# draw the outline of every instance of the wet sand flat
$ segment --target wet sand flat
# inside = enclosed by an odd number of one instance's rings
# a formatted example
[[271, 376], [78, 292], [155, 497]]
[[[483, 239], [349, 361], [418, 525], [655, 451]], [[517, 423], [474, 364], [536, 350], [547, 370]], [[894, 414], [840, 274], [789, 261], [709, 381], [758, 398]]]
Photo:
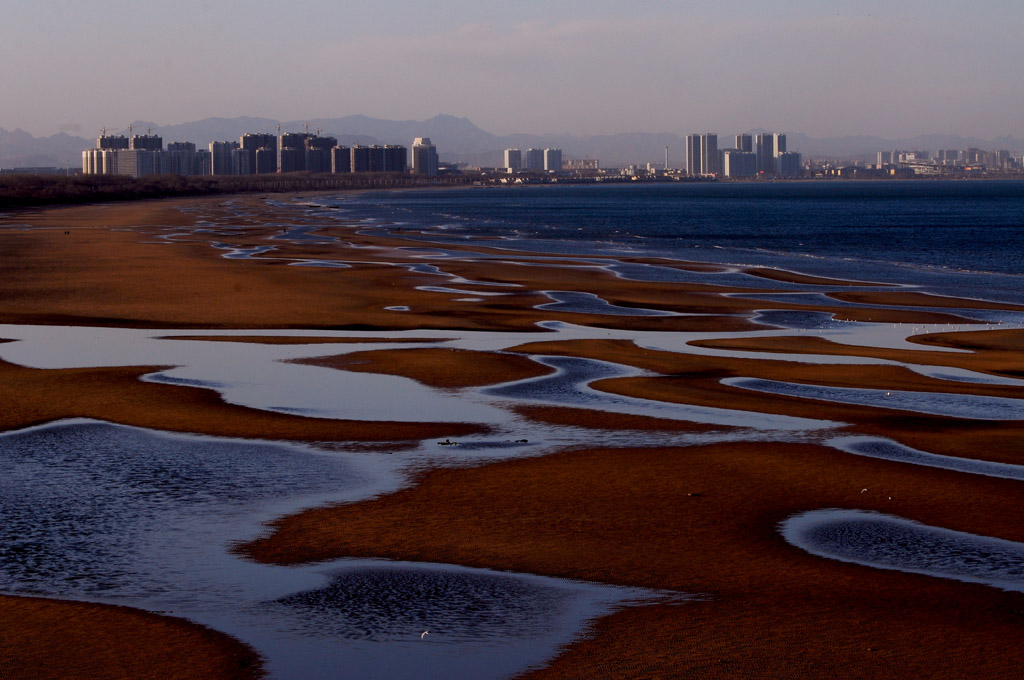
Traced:
[[[845, 345], [820, 338], [808, 337], [737, 338], [716, 340], [696, 341], [695, 346], [736, 350], [749, 350], [793, 355], [814, 354], [845, 356], [860, 356], [901, 362], [942, 366], [952, 366], [980, 372], [1011, 376], [1020, 371], [1020, 349], [1024, 344], [1019, 331], [993, 331], [929, 335], [917, 337], [910, 340], [925, 347], [935, 346], [969, 350], [965, 353], [932, 352], [913, 350], [899, 350]], [[984, 344], [976, 344], [975, 336], [983, 336]]]
[[[953, 308], [965, 306], [964, 301], [957, 298], [945, 297], [910, 291], [896, 292], [847, 292], [833, 293], [831, 296], [838, 300], [849, 302], [865, 304], [898, 305], [943, 308]], [[1024, 311], [1024, 307], [1013, 305], [1006, 305], [999, 303], [990, 303], [980, 300], [970, 300], [968, 306], [978, 309], [1014, 309], [1018, 311]]]
[[123, 680], [152, 677], [180, 680], [200, 680], [206, 678], [241, 680], [264, 677], [261, 660], [252, 650], [230, 637], [180, 619], [153, 614], [123, 607], [25, 597], [0, 596], [0, 618], [3, 622], [3, 634], [0, 638], [0, 675], [5, 678], [32, 678], [40, 680], [64, 680], [68, 678]]
[[672, 449], [582, 451], [493, 465], [478, 469], [427, 473], [416, 487], [376, 501], [304, 513], [275, 523], [271, 537], [245, 546], [258, 559], [274, 561], [314, 560], [333, 555], [383, 554], [389, 557], [448, 561], [706, 594], [706, 601], [628, 609], [598, 623], [596, 636], [532, 677], [803, 677], [959, 677], [965, 665], [984, 678], [1013, 673], [1024, 595], [814, 559], [785, 544], [773, 527], [790, 514], [811, 507], [862, 507], [1019, 540], [1023, 538], [1018, 484], [1002, 480], [964, 480], [950, 471], [921, 471], [807, 445], [738, 444]]
[[327, 357], [299, 361], [307, 364], [338, 368], [350, 371], [389, 374], [412, 378], [429, 386], [449, 389], [490, 385], [515, 380], [527, 379], [547, 374], [552, 371], [526, 358], [514, 355], [439, 348], [412, 350], [382, 350], [370, 352], [358, 352], [338, 357]]
[[[836, 421], [850, 425], [846, 429], [860, 433], [888, 437], [907, 445], [936, 453], [968, 458], [979, 458], [1015, 464], [1024, 464], [1024, 423], [1017, 421], [1001, 423], [923, 415], [887, 409], [882, 402], [872, 406], [844, 405], [748, 391], [722, 384], [721, 379], [736, 375], [764, 377], [768, 379], [861, 387], [903, 388], [923, 391], [939, 389], [938, 382], [900, 367], [888, 366], [819, 366], [794, 362], [675, 355], [671, 353], [648, 350], [638, 352], [628, 344], [616, 341], [582, 341], [574, 343], [545, 342], [519, 346], [513, 349], [520, 352], [560, 354], [622, 362], [661, 373], [658, 377], [623, 378], [601, 381], [600, 388], [614, 393], [669, 402], [697, 404]], [[942, 384], [943, 391], [979, 394], [991, 393], [1018, 398], [1022, 397], [1022, 388], [982, 385], [970, 387], [957, 383]], [[849, 354], [855, 354], [860, 348], [850, 348]], [[949, 355], [955, 360], [961, 355]]]
[[[425, 470], [409, 488], [368, 501], [308, 510], [273, 522], [266, 536], [241, 548], [252, 559], [288, 565], [350, 556], [450, 563], [700, 594], [696, 602], [629, 607], [596, 622], [590, 634], [530, 678], [932, 677], [1010, 677], [1017, 672], [1024, 594], [818, 558], [786, 543], [776, 525], [794, 513], [831, 507], [873, 510], [962, 531], [1024, 542], [1020, 483], [851, 455], [817, 443], [754, 441], [683, 447], [633, 447], [625, 435], [622, 447], [567, 451], [467, 468]], [[1004, 377], [1020, 375], [1020, 330], [921, 335], [921, 351], [856, 347], [809, 337], [744, 337], [760, 308], [833, 313], [839, 318], [913, 324], [963, 322], [947, 310], [1018, 307], [887, 290], [833, 292], [833, 298], [873, 308], [759, 301], [725, 294], [751, 292], [734, 286], [629, 281], [570, 256], [520, 261], [521, 254], [474, 243], [445, 247], [465, 255], [431, 258], [416, 252], [428, 246], [393, 235], [376, 237], [333, 222], [319, 231], [340, 241], [323, 245], [273, 240], [292, 213], [253, 196], [26, 211], [0, 218], [0, 323], [190, 329], [350, 329], [385, 334], [401, 330], [534, 332], [537, 340], [496, 353], [396, 347], [306, 362], [348, 371], [401, 375], [438, 388], [469, 388], [548, 374], [529, 354], [583, 357], [635, 367], [650, 375], [598, 381], [594, 389], [630, 397], [835, 421], [837, 432], [881, 436], [934, 453], [1024, 465], [1024, 423], [971, 420], [752, 392], [721, 383], [725, 377], [748, 377], [836, 386], [1024, 398], [1020, 386], [942, 381], [893, 365], [817, 365], [799, 362], [800, 354], [857, 357], [958, 368]], [[483, 432], [473, 423], [374, 423], [307, 418], [226, 404], [213, 390], [138, 381], [158, 367], [40, 370], [0, 362], [0, 427], [14, 429], [70, 417], [87, 417], [157, 429], [237, 437], [302, 441], [409, 442]], [[4, 677], [27, 678], [44, 658], [57, 677], [93, 677], [132, 658], [157, 677], [250, 678], [259, 672], [251, 651], [219, 634], [176, 619], [119, 608], [4, 597], [0, 606], [6, 636]], [[763, 352], [772, 358], [707, 356], [646, 349], [624, 339], [551, 341], [536, 323], [551, 320], [616, 331], [643, 333], [723, 332], [735, 337], [703, 342], [709, 348]], [[538, 423], [624, 431], [701, 432], [707, 425], [565, 407], [517, 406], [516, 413]], [[594, 293], [610, 303], [698, 316], [626, 317], [538, 309], [551, 289]], [[53, 620], [64, 620], [70, 645], [82, 630], [137, 631], [137, 636], [106, 635], [102, 648], [74, 647], [74, 654], [53, 654]], [[852, 285], [772, 270], [751, 273], [777, 283]], [[176, 332], [184, 340], [313, 343], [284, 336], [200, 337]], [[276, 249], [250, 258], [228, 259], [219, 243]], [[508, 294], [467, 302], [469, 295], [424, 290], [423, 285]], [[347, 268], [291, 266], [299, 257], [346, 262]], [[426, 262], [468, 283], [452, 283], [413, 268]], [[227, 659], [197, 670], [177, 667], [183, 658]], [[714, 265], [678, 263], [691, 271], [719, 271]], [[475, 257], [474, 251], [503, 256], [501, 262]], [[107, 677], [138, 675], [118, 669]], [[950, 346], [970, 353], [935, 351]]]
[[66, 418], [93, 418], [129, 425], [179, 432], [191, 432], [219, 436], [301, 441], [339, 441], [398, 442], [445, 436], [458, 436], [481, 431], [481, 427], [462, 423], [444, 424], [343, 421], [305, 418], [297, 415], [263, 412], [224, 402], [216, 393], [205, 389], [140, 382], [139, 377], [157, 368], [137, 369], [128, 368], [47, 370], [31, 369], [0, 362], [0, 399], [6, 405], [0, 416], [0, 428], [18, 429]]

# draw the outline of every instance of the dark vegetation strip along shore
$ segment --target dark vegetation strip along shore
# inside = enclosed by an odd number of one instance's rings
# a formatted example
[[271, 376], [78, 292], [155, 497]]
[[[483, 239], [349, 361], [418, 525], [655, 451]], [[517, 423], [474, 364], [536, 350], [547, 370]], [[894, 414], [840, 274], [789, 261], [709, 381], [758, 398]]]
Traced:
[[290, 173], [286, 175], [204, 176], [157, 175], [136, 179], [124, 176], [58, 176], [27, 174], [0, 176], [0, 210], [23, 207], [179, 197], [204, 196], [252, 192], [273, 193], [308, 191], [372, 189], [470, 184], [474, 178], [461, 176], [426, 177], [395, 173], [357, 173], [341, 175], [334, 174]]

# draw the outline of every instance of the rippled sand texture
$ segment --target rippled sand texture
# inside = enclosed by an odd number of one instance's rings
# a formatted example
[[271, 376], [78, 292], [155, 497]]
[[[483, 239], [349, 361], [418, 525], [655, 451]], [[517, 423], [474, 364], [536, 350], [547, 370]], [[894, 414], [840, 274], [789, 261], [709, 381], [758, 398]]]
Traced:
[[[324, 477], [291, 448], [260, 443], [249, 462], [261, 471], [286, 470], [319, 483], [263, 492], [219, 450], [202, 468], [175, 463], [173, 447], [134, 465], [125, 448], [93, 443], [63, 455], [78, 477], [60, 482], [94, 488], [95, 521], [115, 536], [175, 517], [174, 531], [191, 534], [189, 515], [217, 517], [218, 542], [197, 542], [209, 561], [230, 560], [229, 545], [267, 574], [295, 573], [338, 558], [392, 559], [334, 571], [264, 598], [245, 616], [291, 616], [294, 647], [320, 635], [375, 655], [411, 645], [404, 638], [431, 613], [405, 600], [443, 601], [434, 650], [405, 675], [452, 662], [441, 645], [502, 646], [544, 630], [567, 596], [562, 581], [536, 582], [526, 574], [645, 589], [662, 594], [607, 613], [558, 652], [508, 667], [531, 678], [1014, 677], [1024, 625], [1020, 546], [1024, 541], [1021, 471], [1024, 461], [1024, 331], [1015, 323], [1024, 307], [932, 296], [903, 287], [659, 259], [518, 253], [488, 242], [430, 243], [436, 235], [399, 233], [385, 224], [353, 223], [308, 201], [269, 201], [255, 196], [45, 210], [11, 216], [0, 229], [0, 339], [0, 428], [14, 430], [79, 416], [165, 431], [315, 444], [341, 462], [337, 479]], [[261, 672], [251, 647], [191, 621], [129, 609], [3, 596], [0, 665], [7, 677], [31, 677], [43, 658], [52, 677], [86, 676], [135, 677], [140, 663], [158, 677], [245, 677]], [[34, 579], [62, 585], [47, 595], [103, 599], [102, 588], [132, 591], [140, 608], [162, 582], [81, 580], [72, 569], [48, 577], [34, 564], [31, 550], [59, 552], [70, 542], [80, 559], [116, 563], [90, 535], [73, 536], [87, 504], [68, 504], [51, 472], [32, 471], [44, 439], [63, 436], [53, 428], [33, 433], [29, 451], [7, 457], [7, 497], [47, 511], [67, 531], [48, 532], [31, 521], [3, 526], [7, 572], [21, 574], [4, 591], [33, 592]], [[271, 634], [214, 612], [201, 622], [247, 639], [278, 670]], [[136, 471], [140, 496], [118, 511], [99, 493], [117, 472]], [[85, 627], [102, 643], [54, 656], [54, 619], [63, 619], [69, 647]], [[141, 538], [117, 548], [159, 574], [159, 550]], [[234, 661], [196, 671], [175, 667], [184, 657], [215, 654]], [[164, 504], [154, 496], [171, 475], [184, 491]], [[274, 518], [261, 535], [244, 521]], [[249, 496], [264, 503], [258, 512], [242, 511]], [[425, 563], [474, 570], [448, 572]]]

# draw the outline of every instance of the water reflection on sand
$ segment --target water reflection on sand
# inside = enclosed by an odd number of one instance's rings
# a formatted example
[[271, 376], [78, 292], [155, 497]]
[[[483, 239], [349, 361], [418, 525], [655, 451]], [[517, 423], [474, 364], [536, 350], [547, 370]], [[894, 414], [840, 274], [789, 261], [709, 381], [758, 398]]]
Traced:
[[1024, 543], [1010, 541], [925, 525], [899, 517], [861, 510], [823, 509], [794, 516], [783, 522], [780, 529], [788, 542], [815, 555], [878, 568], [896, 570], [989, 585], [1007, 590], [1024, 592]]
[[[881, 455], [911, 463], [955, 465], [957, 460], [834, 438], [835, 422], [631, 398], [603, 392], [594, 384], [605, 378], [648, 375], [632, 367], [588, 359], [539, 355], [529, 357], [556, 370], [549, 375], [481, 389], [438, 390], [406, 378], [298, 364], [294, 360], [395, 348], [394, 339], [406, 350], [440, 347], [493, 353], [538, 340], [618, 340], [665, 352], [785, 361], [792, 355], [701, 348], [690, 343], [736, 335], [594, 329], [552, 320], [531, 332], [181, 331], [45, 326], [0, 326], [0, 360], [41, 369], [118, 366], [154, 366], [146, 381], [214, 389], [230, 404], [319, 418], [482, 423], [490, 432], [443, 447], [432, 441], [392, 455], [348, 452], [343, 441], [329, 451], [271, 443], [169, 435], [90, 421], [70, 421], [0, 436], [0, 497], [5, 523], [0, 528], [0, 590], [114, 602], [184, 616], [237, 635], [266, 654], [277, 677], [335, 677], [339, 666], [362, 678], [431, 675], [471, 678], [504, 677], [551, 657], [592, 619], [620, 602], [657, 594], [529, 576], [448, 567], [360, 560], [289, 568], [255, 564], [230, 555], [229, 544], [255, 536], [262, 521], [329, 501], [352, 501], [400, 488], [409, 469], [548, 453], [569, 446], [682, 446], [735, 440], [816, 441], [858, 454]], [[1014, 546], [990, 546], [876, 517], [811, 515], [787, 525], [787, 538], [815, 554], [998, 584], [1013, 582]], [[925, 350], [906, 341], [910, 334], [988, 327], [939, 325], [913, 327], [832, 322], [815, 315], [765, 315], [791, 326], [745, 334], [749, 337], [798, 335], [811, 329], [822, 337], [853, 346]], [[626, 432], [545, 425], [520, 418], [515, 409], [524, 404], [561, 406], [710, 424], [708, 432]], [[958, 370], [868, 358], [809, 355], [798, 360], [822, 365], [848, 363], [904, 366], [943, 381], [1016, 384], [1013, 380]], [[965, 573], [930, 556], [949, 548], [965, 558], [1004, 565], [991, 574]], [[970, 403], [956, 395], [926, 395], [915, 401], [900, 397], [901, 408], [929, 414], [937, 403]], [[320, 339], [318, 343], [270, 344], [200, 339], [233, 335]], [[912, 554], [871, 547], [891, 535], [926, 546]], [[797, 396], [838, 400], [836, 392], [811, 391]]]
[[124, 604], [186, 617], [239, 636], [268, 656], [268, 669], [281, 678], [334, 678], [342, 667], [366, 679], [442, 673], [452, 678], [499, 678], [550, 657], [592, 618], [625, 601], [657, 595], [646, 591], [446, 566], [353, 560], [302, 567], [265, 566], [235, 557], [226, 550], [232, 542], [255, 536], [260, 521], [330, 500], [352, 500], [398, 488], [403, 455], [351, 455], [283, 444], [166, 434], [94, 421], [74, 420], [0, 435], [0, 591], [17, 594], [37, 594]]
[[[503, 392], [467, 389], [457, 393], [433, 389], [404, 377], [346, 371], [297, 363], [301, 359], [393, 348], [393, 344], [379, 341], [382, 333], [347, 331], [237, 331], [149, 330], [106, 328], [0, 325], [0, 337], [16, 340], [0, 345], [0, 359], [36, 369], [132, 366], [170, 366], [147, 375], [146, 380], [210, 388], [219, 392], [225, 401], [253, 408], [323, 418], [376, 421], [441, 422], [470, 422], [498, 426], [508, 421], [508, 411], [492, 397], [527, 396], [522, 386]], [[733, 336], [721, 333], [665, 333], [592, 328], [559, 322], [539, 323], [538, 332], [396, 331], [383, 334], [389, 340], [415, 340], [402, 345], [403, 349], [434, 347], [493, 352], [540, 340], [623, 340], [644, 348], [676, 353], [777, 361], [795, 360], [791, 354], [722, 350], [695, 346], [693, 342]], [[589, 389], [560, 394], [558, 405], [590, 407], [657, 417], [763, 429], [794, 429], [791, 419], [767, 414], [749, 414], [725, 409], [669, 407], [660, 403], [605, 396], [597, 403], [599, 391]], [[804, 363], [902, 366], [936, 379], [989, 384], [1024, 384], [1021, 380], [980, 374], [960, 369], [913, 364], [865, 357], [801, 354], [795, 359]], [[888, 325], [847, 323], [823, 336], [852, 346], [920, 348], [905, 341], [912, 330]], [[167, 339], [174, 335], [221, 336], [338, 337], [339, 344], [274, 344]], [[573, 361], [573, 383], [585, 386], [604, 376], [606, 362]], [[988, 328], [937, 324], [913, 328], [919, 333]], [[788, 329], [746, 333], [745, 337], [777, 337], [795, 332]], [[535, 400], [552, 381], [537, 380], [527, 383]], [[929, 414], [928, 399], [901, 407]], [[570, 365], [565, 359], [534, 357], [540, 362]], [[807, 422], [795, 427], [826, 427], [833, 424]], [[620, 366], [621, 375], [636, 374], [634, 369]], [[543, 396], [550, 401], [553, 393], [547, 388]]]

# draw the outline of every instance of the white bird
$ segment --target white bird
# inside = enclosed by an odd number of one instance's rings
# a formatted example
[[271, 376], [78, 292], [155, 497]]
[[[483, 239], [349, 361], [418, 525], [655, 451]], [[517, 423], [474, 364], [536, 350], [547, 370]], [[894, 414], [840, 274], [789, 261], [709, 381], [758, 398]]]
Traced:
[[421, 640], [425, 638], [425, 636], [427, 636], [429, 632], [429, 630], [426, 630], [421, 633]]

